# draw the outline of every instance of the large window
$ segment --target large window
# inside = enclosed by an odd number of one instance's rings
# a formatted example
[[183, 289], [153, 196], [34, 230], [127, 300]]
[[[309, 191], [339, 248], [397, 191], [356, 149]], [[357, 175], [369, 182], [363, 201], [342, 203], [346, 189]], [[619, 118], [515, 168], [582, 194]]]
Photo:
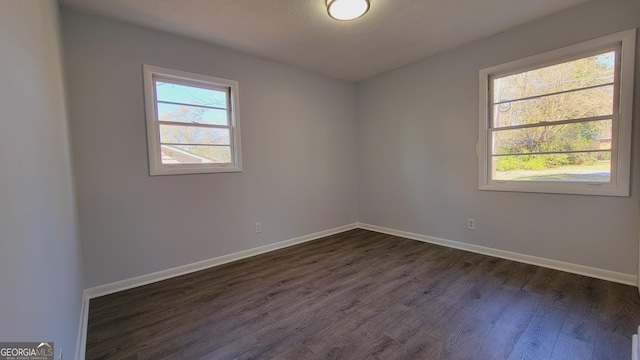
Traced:
[[480, 190], [490, 190], [628, 196], [629, 188], [635, 41], [635, 29], [487, 69], [480, 70]]
[[238, 111], [238, 82], [148, 65], [144, 65], [147, 129], [150, 175], [163, 175], [241, 171], [240, 142], [240, 135]]

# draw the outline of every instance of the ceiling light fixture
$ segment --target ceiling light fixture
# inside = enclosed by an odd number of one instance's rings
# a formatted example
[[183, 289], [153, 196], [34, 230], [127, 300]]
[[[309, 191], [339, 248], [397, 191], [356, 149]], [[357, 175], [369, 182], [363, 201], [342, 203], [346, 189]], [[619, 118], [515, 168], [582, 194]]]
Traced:
[[366, 13], [369, 9], [370, 5], [370, 0], [326, 0], [327, 4], [327, 8], [329, 15], [333, 18], [337, 20], [352, 20], [360, 17]]

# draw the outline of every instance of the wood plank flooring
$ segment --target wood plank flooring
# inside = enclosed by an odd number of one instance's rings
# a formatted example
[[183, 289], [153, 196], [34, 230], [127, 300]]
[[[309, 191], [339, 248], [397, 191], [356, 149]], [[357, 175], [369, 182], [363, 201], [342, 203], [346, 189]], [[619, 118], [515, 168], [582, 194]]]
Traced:
[[631, 358], [631, 337], [640, 323], [640, 298], [637, 288], [586, 277], [358, 229], [311, 242], [257, 256], [198, 272], [91, 300], [90, 305], [86, 359], [457, 359], [618, 360]]

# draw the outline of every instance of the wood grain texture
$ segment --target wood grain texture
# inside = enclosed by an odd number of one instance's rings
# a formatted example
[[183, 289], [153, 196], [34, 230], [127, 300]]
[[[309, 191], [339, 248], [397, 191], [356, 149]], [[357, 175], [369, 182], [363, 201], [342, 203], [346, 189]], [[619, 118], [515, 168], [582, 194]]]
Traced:
[[640, 322], [640, 298], [636, 288], [629, 286], [358, 229], [299, 245], [156, 283], [93, 299], [90, 303], [86, 359], [439, 359], [581, 359], [630, 359], [631, 337]]

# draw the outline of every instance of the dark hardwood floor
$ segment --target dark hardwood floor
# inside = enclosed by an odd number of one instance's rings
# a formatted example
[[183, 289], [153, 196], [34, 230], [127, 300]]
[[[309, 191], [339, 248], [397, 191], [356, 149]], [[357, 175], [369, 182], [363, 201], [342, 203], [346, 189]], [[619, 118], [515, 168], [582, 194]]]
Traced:
[[334, 236], [238, 261], [221, 266], [91, 300], [89, 318], [86, 359], [467, 359], [480, 360], [509, 359], [618, 360], [631, 358], [631, 337], [640, 323], [640, 296], [634, 287], [362, 230], [354, 230]]

